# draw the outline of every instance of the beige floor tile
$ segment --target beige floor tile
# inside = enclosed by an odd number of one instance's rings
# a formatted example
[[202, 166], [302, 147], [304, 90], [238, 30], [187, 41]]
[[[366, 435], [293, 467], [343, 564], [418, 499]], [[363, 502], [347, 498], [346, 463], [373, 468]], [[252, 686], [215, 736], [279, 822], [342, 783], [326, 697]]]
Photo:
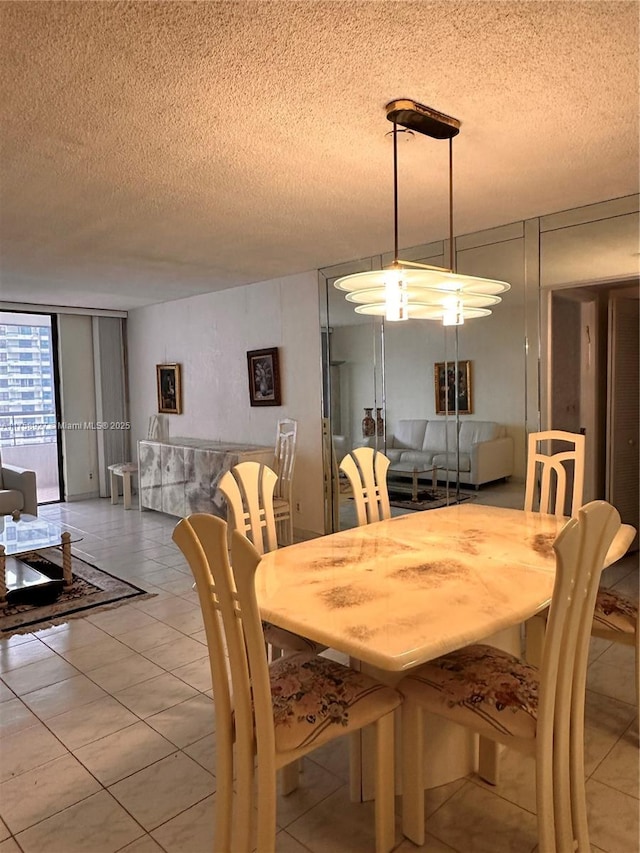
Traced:
[[[339, 850], [343, 853], [371, 853], [375, 848], [374, 808], [373, 802], [359, 803], [350, 803], [348, 785], [342, 787], [285, 828], [288, 834], [315, 853], [335, 853]], [[400, 822], [396, 821], [396, 844], [401, 842]]]
[[74, 677], [26, 694], [22, 698], [25, 704], [42, 720], [64, 713], [74, 708], [102, 698], [107, 695], [99, 686], [85, 676], [79, 674]]
[[344, 738], [338, 738], [330, 742], [315, 750], [305, 758], [305, 762], [312, 761], [319, 765], [339, 779], [344, 783], [349, 782], [349, 747], [348, 740]]
[[156, 840], [167, 853], [190, 853], [190, 851], [209, 851], [214, 849], [214, 822], [215, 795], [208, 797], [160, 826], [151, 833], [152, 837]]
[[101, 641], [106, 637], [105, 633], [93, 625], [84, 618], [76, 618], [62, 624], [38, 631], [36, 635], [53, 650], [59, 652]]
[[0, 680], [0, 704], [6, 701], [14, 699], [16, 695], [4, 682]]
[[74, 751], [76, 757], [104, 786], [108, 786], [142, 769], [176, 751], [176, 747], [143, 722], [138, 722], [133, 725], [79, 748]]
[[56, 736], [71, 750], [76, 749], [114, 732], [125, 728], [138, 722], [136, 716], [129, 711], [113, 698], [109, 696], [95, 702], [85, 705], [49, 719], [46, 724]]
[[159, 676], [116, 693], [115, 698], [141, 718], [145, 718], [185, 701], [197, 695], [196, 691], [184, 682], [169, 673], [164, 673]]
[[0, 737], [9, 737], [22, 730], [38, 723], [38, 719], [29, 709], [21, 699], [15, 698], [0, 704]]
[[291, 836], [284, 830], [282, 830], [276, 834], [276, 853], [306, 853], [310, 849], [303, 845]]
[[628, 727], [635, 716], [635, 708], [628, 704], [592, 691], [587, 691], [586, 698], [585, 723], [585, 771], [588, 777], [603, 759]]
[[205, 656], [191, 663], [171, 670], [173, 675], [179, 678], [200, 692], [205, 692], [212, 689], [211, 673], [207, 647], [204, 645]]
[[176, 613], [172, 613], [160, 616], [157, 616], [161, 621], [175, 628], [184, 634], [189, 635], [195, 634], [204, 630], [203, 625], [202, 614], [199, 606], [193, 606], [188, 609], [181, 610]]
[[528, 811], [535, 814], [537, 810], [536, 805], [536, 762], [534, 758], [522, 755], [511, 749], [502, 751], [500, 760], [499, 777], [499, 782], [497, 786], [492, 786], [485, 782], [478, 776], [474, 775], [472, 781], [480, 787], [501, 797]]
[[182, 598], [174, 596], [171, 599], [167, 598], [145, 602], [145, 612], [153, 616], [162, 621], [167, 617], [172, 617], [181, 612], [190, 612], [194, 606]]
[[116, 636], [131, 630], [131, 625], [136, 625], [138, 629], [142, 629], [153, 624], [153, 618], [144, 614], [141, 615], [136, 608], [129, 604], [121, 607], [92, 615], [90, 611], [86, 618], [94, 625], [98, 627], [104, 632], [112, 636]]
[[[458, 851], [426, 832], [424, 845], [418, 847], [414, 844], [410, 840], [406, 839], [396, 848], [395, 853], [414, 853], [419, 850], [423, 853], [458, 853]], [[498, 851], [493, 852], [498, 853]]]
[[18, 695], [22, 695], [50, 685], [79, 674], [78, 670], [57, 655], [12, 670], [3, 674], [3, 681]]
[[64, 746], [43, 724], [39, 723], [0, 741], [0, 781], [4, 781], [48, 762], [66, 753]]
[[204, 629], [201, 631], [199, 631], [191, 635], [191, 637], [204, 645], [208, 644], [205, 630]]
[[638, 841], [640, 833], [638, 799], [615, 790], [594, 780], [588, 780], [586, 786], [590, 841], [607, 853], [635, 853], [638, 849]]
[[[163, 644], [180, 640], [185, 636], [173, 628], [153, 618], [153, 624], [145, 627], [125, 631], [119, 635], [119, 640], [129, 646], [136, 651], [141, 652]], [[133, 620], [128, 628], [137, 623]]]
[[8, 828], [4, 822], [0, 818], [0, 841], [4, 841], [6, 839], [10, 836], [10, 832]]
[[16, 646], [31, 642], [36, 638], [33, 632], [29, 632], [22, 634], [14, 634], [10, 636], [4, 636], [0, 638], [0, 648], [5, 648], [11, 646]]
[[640, 774], [639, 751], [638, 724], [634, 721], [606, 757], [593, 774], [593, 779], [638, 799], [640, 798], [639, 781]]
[[67, 754], [46, 764], [40, 766], [0, 785], [0, 798], [4, 818], [11, 831], [15, 834], [35, 824], [97, 792], [101, 789], [99, 784], [83, 766], [71, 755]]
[[0, 843], [0, 853], [22, 853], [21, 849], [13, 838], [8, 838]]
[[619, 643], [611, 643], [598, 659], [598, 663], [608, 666], [616, 667], [626, 670], [628, 677], [634, 678], [635, 656], [635, 647]]
[[537, 842], [537, 818], [528, 812], [468, 781], [462, 788], [432, 815], [428, 818], [427, 827], [429, 833], [457, 850], [472, 853], [527, 853], [533, 850]]
[[588, 663], [591, 664], [596, 660], [610, 647], [611, 643], [606, 640], [592, 636], [590, 641], [589, 650]]
[[32, 639], [31, 641], [15, 645], [11, 644], [0, 644], [0, 672], [4, 673], [22, 666], [50, 657], [56, 653], [38, 639]]
[[[102, 791], [22, 832], [16, 837], [24, 853], [90, 853], [113, 853], [144, 834], [142, 829], [108, 792]], [[99, 838], [99, 849], [95, 844]]]
[[207, 735], [207, 736], [184, 748], [183, 751], [210, 773], [215, 776], [216, 746], [216, 740], [214, 735]]
[[[124, 847], [118, 853], [165, 853], [165, 852], [150, 835], [146, 835]], [[195, 853], [195, 851], [190, 851], [190, 853]]]
[[175, 576], [173, 580], [165, 581], [157, 584], [162, 588], [176, 595], [181, 595], [191, 590], [194, 582], [193, 578], [181, 572], [175, 571]]
[[131, 654], [131, 648], [106, 634], [105, 639], [86, 646], [71, 649], [59, 652], [64, 658], [82, 672], [88, 672], [104, 665], [108, 662], [115, 662], [127, 657]]
[[277, 807], [277, 822], [279, 827], [285, 828], [323, 800], [335, 792], [344, 785], [343, 780], [335, 776], [313, 761], [305, 760], [303, 764], [303, 772], [299, 773], [297, 789], [287, 796], [278, 796]]
[[146, 718], [146, 723], [178, 747], [183, 748], [207, 736], [211, 736], [215, 729], [214, 705], [210, 698], [197, 694], [193, 698]]
[[[425, 791], [425, 817], [429, 817], [463, 787], [466, 783], [466, 779], [462, 778], [453, 781], [446, 784], [429, 789]], [[401, 805], [401, 800], [397, 800]]]
[[154, 829], [212, 794], [215, 789], [215, 781], [211, 775], [190, 758], [182, 753], [178, 752], [167, 757], [115, 784], [109, 789], [120, 803], [148, 830]]
[[142, 654], [164, 669], [169, 671], [196, 661], [203, 658], [208, 658], [208, 649], [189, 637], [181, 636], [179, 639], [144, 650]]
[[91, 671], [90, 678], [102, 688], [112, 694], [120, 690], [161, 675], [163, 670], [141, 655], [130, 650], [130, 655], [122, 660], [106, 664]]

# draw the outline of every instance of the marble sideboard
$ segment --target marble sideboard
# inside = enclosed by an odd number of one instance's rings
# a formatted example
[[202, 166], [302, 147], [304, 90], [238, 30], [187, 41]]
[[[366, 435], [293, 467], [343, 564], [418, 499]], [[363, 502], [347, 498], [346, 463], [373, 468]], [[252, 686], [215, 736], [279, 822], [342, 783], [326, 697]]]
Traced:
[[218, 483], [222, 475], [239, 462], [253, 460], [269, 465], [273, 464], [274, 448], [257, 445], [237, 444], [227, 442], [187, 438], [174, 438], [162, 440], [142, 440], [138, 442], [139, 484], [140, 509], [150, 509], [181, 517], [197, 512], [209, 512], [222, 517], [227, 516], [223, 497], [218, 488]]

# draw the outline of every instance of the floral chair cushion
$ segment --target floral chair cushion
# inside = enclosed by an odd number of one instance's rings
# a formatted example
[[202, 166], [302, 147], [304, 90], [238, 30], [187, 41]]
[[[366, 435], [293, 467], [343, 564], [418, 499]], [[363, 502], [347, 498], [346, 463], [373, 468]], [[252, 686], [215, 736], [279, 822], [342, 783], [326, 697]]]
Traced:
[[331, 660], [306, 654], [296, 654], [276, 660], [270, 667], [270, 674], [276, 745], [277, 751], [286, 751], [298, 748], [315, 748], [336, 737], [335, 725], [345, 734], [377, 720], [382, 715], [393, 710], [401, 704], [402, 698], [399, 693], [370, 677]]
[[426, 710], [472, 728], [480, 733], [495, 731], [505, 735], [528, 739], [535, 737], [538, 705], [539, 673], [537, 668], [525, 663], [508, 653], [487, 645], [473, 645], [448, 654], [423, 665], [399, 684], [398, 688], [406, 699], [413, 700]]
[[622, 594], [613, 589], [605, 588], [600, 588], [597, 596], [594, 617], [595, 626], [612, 631], [633, 634], [637, 631], [638, 615], [638, 603], [632, 601], [629, 597]]

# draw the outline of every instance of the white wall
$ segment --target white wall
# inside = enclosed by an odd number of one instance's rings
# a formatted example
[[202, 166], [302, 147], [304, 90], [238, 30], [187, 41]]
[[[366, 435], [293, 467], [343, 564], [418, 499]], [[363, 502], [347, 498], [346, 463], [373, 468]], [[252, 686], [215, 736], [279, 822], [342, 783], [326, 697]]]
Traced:
[[68, 427], [61, 429], [65, 491], [65, 499], [71, 500], [98, 496], [97, 443], [96, 431], [84, 426], [96, 423], [95, 387], [93, 361], [92, 316], [58, 314], [59, 364], [61, 384], [61, 404], [60, 421], [67, 425], [81, 425], [81, 428]]
[[[157, 412], [156, 363], [180, 363], [182, 367], [183, 415], [167, 415], [171, 438], [180, 436], [274, 445], [277, 419], [289, 416], [298, 420], [298, 450], [294, 483], [294, 504], [299, 502], [301, 511], [294, 513], [294, 526], [301, 532], [324, 532], [323, 494], [322, 490], [320, 328], [316, 272], [310, 272], [134, 310], [129, 314], [127, 326], [132, 444], [134, 451], [137, 440], [146, 437], [149, 416]], [[246, 351], [278, 346], [283, 406], [277, 407], [250, 407]]]

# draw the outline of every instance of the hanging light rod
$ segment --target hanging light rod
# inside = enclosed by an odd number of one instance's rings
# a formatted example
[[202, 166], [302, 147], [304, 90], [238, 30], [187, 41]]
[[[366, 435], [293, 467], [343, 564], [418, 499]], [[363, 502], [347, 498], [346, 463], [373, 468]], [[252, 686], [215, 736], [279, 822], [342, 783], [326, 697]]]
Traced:
[[[354, 303], [356, 313], [385, 317], [389, 320], [426, 319], [441, 321], [445, 325], [461, 325], [465, 320], [490, 315], [492, 307], [501, 302], [500, 294], [510, 290], [510, 285], [505, 282], [457, 273], [455, 266], [453, 219], [453, 167], [452, 140], [460, 131], [460, 120], [408, 99], [396, 99], [385, 106], [387, 119], [393, 123], [393, 169], [394, 259], [389, 268], [344, 276], [334, 282], [335, 287], [346, 292], [347, 301]], [[449, 268], [444, 268], [413, 262], [404, 261], [399, 257], [398, 238], [398, 133], [416, 132], [438, 140], [449, 140], [449, 229], [450, 251]]]

